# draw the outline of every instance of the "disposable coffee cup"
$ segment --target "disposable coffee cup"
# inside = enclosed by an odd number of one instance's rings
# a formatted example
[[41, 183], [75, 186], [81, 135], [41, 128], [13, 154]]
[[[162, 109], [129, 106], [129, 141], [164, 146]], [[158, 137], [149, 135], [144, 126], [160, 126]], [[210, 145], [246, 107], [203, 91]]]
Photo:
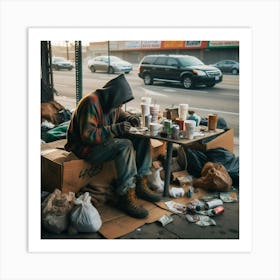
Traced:
[[150, 105], [145, 103], [141, 103], [141, 108], [142, 116], [145, 116], [150, 114], [150, 108], [149, 107]]
[[215, 131], [217, 127], [218, 117], [218, 115], [216, 114], [209, 114], [208, 117], [208, 130], [211, 131]]
[[155, 123], [151, 122], [149, 128], [150, 128], [150, 132], [151, 136], [157, 136], [160, 131], [162, 127], [162, 125], [158, 123]]
[[179, 119], [182, 120], [186, 120], [188, 116], [188, 112], [189, 106], [188, 104], [179, 104]]
[[185, 137], [190, 140], [192, 140], [194, 137], [195, 130], [196, 126], [196, 122], [193, 120], [186, 120], [185, 123]]

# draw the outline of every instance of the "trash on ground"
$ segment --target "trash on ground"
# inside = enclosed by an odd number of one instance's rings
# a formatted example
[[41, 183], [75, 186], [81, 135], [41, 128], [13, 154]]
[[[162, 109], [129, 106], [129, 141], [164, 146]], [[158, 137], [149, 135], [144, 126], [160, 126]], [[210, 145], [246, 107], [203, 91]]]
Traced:
[[223, 213], [224, 211], [224, 207], [222, 206], [217, 206], [219, 207], [214, 207], [216, 208], [200, 211], [196, 211], [194, 212], [200, 215], [210, 216], [210, 217], [218, 215]]
[[209, 201], [205, 203], [205, 204], [206, 209], [211, 209], [216, 207], [219, 206], [223, 205], [223, 201], [220, 199], [215, 199], [210, 201]]
[[101, 218], [96, 208], [92, 205], [91, 201], [91, 197], [89, 194], [89, 192], [85, 192], [85, 193], [77, 198], [74, 202], [76, 206], [73, 209], [70, 214], [71, 226], [77, 230], [79, 232], [97, 232], [100, 228], [102, 224]]
[[204, 210], [205, 208], [205, 203], [202, 201], [197, 199], [193, 199], [187, 206], [187, 211], [193, 213], [194, 213], [198, 211]]
[[173, 187], [172, 187], [169, 192], [170, 196], [175, 198], [182, 197], [184, 196], [185, 192], [183, 188]]
[[182, 213], [186, 212], [186, 206], [180, 203], [179, 203], [172, 201], [169, 201], [165, 202], [165, 203], [169, 209], [171, 211], [175, 213], [181, 214]]
[[201, 200], [205, 200], [203, 201], [207, 202], [217, 198], [220, 198], [220, 193], [218, 192], [215, 192], [207, 194], [201, 198], [203, 199]]
[[208, 216], [200, 215], [196, 215], [198, 214], [194, 215], [186, 214], [186, 218], [189, 222], [194, 223], [197, 225], [201, 226], [205, 226], [216, 225], [216, 222]]
[[237, 199], [237, 195], [236, 192], [221, 192], [220, 194], [220, 198], [223, 202], [227, 202], [227, 203], [231, 202], [235, 202], [239, 199]]
[[192, 197], [194, 192], [194, 188], [191, 186], [190, 186], [187, 192], [187, 195], [190, 199]]
[[171, 216], [164, 214], [166, 215], [161, 216], [159, 220], [158, 221], [163, 225], [161, 226], [165, 226], [170, 223], [173, 222], [173, 218]]

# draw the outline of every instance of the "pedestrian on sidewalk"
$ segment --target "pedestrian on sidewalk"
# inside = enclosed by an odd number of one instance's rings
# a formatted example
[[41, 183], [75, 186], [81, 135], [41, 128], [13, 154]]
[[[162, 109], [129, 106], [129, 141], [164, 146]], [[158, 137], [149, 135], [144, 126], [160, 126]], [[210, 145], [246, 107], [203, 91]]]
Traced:
[[130, 216], [138, 218], [144, 218], [148, 216], [148, 211], [137, 203], [137, 197], [152, 202], [160, 201], [161, 196], [153, 192], [148, 186], [147, 175], [151, 174], [150, 168], [152, 164], [150, 139], [146, 138], [135, 138], [128, 135], [131, 126], [138, 127], [140, 124], [140, 118], [122, 110], [122, 105], [134, 99], [131, 88], [123, 73], [115, 78], [106, 83], [104, 87], [86, 95], [79, 103], [72, 115], [67, 134], [67, 142], [64, 149], [71, 151], [77, 156], [95, 165], [114, 160], [117, 173], [117, 185], [115, 191], [118, 196], [118, 207], [124, 211]]

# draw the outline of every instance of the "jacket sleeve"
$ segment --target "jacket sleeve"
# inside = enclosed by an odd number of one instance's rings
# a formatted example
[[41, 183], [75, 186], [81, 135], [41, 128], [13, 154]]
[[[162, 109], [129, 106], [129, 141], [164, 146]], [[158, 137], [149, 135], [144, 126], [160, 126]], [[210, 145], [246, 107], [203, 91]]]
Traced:
[[103, 112], [98, 102], [91, 98], [90, 102], [83, 104], [78, 112], [78, 119], [77, 117], [78, 123], [80, 136], [83, 144], [87, 145], [100, 144], [107, 140], [107, 139], [111, 138], [115, 136], [113, 129], [113, 125], [105, 125]]
[[121, 108], [119, 111], [119, 114], [117, 122], [119, 122], [128, 121], [130, 116], [131, 116], [131, 114], [122, 110]]

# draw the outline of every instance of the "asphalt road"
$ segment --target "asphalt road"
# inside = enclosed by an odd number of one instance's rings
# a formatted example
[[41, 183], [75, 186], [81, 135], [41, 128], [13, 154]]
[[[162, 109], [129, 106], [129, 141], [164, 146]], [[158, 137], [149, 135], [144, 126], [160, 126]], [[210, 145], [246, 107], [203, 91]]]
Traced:
[[[239, 76], [228, 75], [224, 75], [223, 81], [212, 88], [201, 87], [189, 90], [185, 89], [181, 86], [176, 84], [168, 84], [156, 82], [152, 85], [146, 87], [137, 74], [137, 66], [135, 65], [133, 71], [125, 75], [133, 90], [135, 99], [127, 104], [127, 109], [132, 109], [140, 110], [141, 96], [150, 96], [154, 102], [158, 103], [162, 109], [173, 105], [176, 106], [181, 103], [187, 103], [191, 109], [195, 110], [196, 113], [202, 117], [206, 117], [210, 113], [216, 113], [221, 117], [225, 119], [229, 127], [234, 129], [235, 137], [239, 138]], [[75, 90], [76, 85], [75, 80], [75, 69], [71, 71], [53, 71], [55, 89], [58, 91], [59, 97], [68, 100], [75, 100], [76, 93]], [[83, 71], [83, 95], [102, 87], [109, 80], [118, 74], [110, 74], [98, 72], [91, 73], [84, 64]]]

